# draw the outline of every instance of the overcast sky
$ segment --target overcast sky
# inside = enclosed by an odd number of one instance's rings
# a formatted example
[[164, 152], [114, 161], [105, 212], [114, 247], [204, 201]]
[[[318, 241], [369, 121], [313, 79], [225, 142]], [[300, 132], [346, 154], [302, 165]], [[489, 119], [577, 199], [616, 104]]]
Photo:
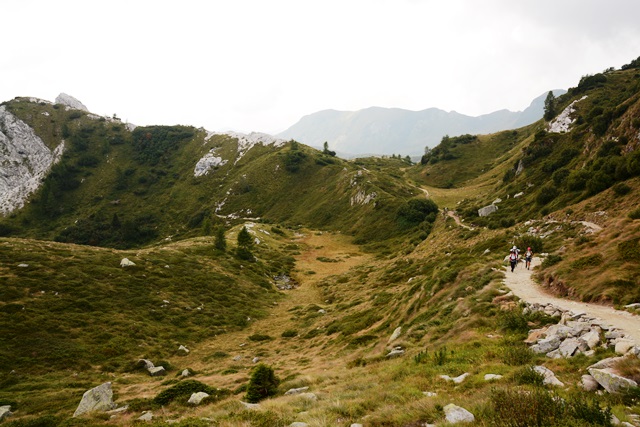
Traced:
[[3, 0], [0, 8], [3, 37], [0, 59], [0, 102], [19, 96], [33, 96], [53, 101], [61, 91], [76, 97], [96, 114], [117, 116], [137, 125], [182, 124], [217, 130], [279, 132], [294, 124], [303, 116], [323, 109], [354, 110], [375, 106], [420, 110], [435, 107], [474, 116], [505, 108], [515, 111], [526, 109], [532, 99], [551, 89], [575, 87], [582, 76], [625, 64], [640, 56], [640, 0], [237, 0], [181, 1], [135, 0]]

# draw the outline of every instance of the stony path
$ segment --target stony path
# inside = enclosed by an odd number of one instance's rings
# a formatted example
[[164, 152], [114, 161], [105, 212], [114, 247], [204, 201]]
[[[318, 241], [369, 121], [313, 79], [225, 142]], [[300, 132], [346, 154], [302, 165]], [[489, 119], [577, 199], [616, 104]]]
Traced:
[[[555, 297], [548, 293], [531, 279], [531, 271], [524, 268], [524, 262], [518, 265], [513, 273], [507, 268], [505, 275], [504, 284], [513, 291], [516, 296], [525, 301], [532, 303], [550, 303], [566, 310], [570, 310], [576, 313], [583, 312], [589, 315], [600, 319], [611, 326], [623, 330], [629, 338], [632, 338], [636, 343], [640, 343], [640, 316], [635, 315], [625, 311], [616, 310], [610, 307], [595, 304], [573, 301]], [[540, 264], [541, 260], [535, 256], [532, 262], [532, 268]]]

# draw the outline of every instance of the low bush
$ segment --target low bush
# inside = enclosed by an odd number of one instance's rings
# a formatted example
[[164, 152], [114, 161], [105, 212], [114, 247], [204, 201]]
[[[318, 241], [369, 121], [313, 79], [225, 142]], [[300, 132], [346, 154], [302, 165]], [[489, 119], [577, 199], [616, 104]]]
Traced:
[[263, 341], [269, 341], [274, 339], [270, 336], [266, 334], [254, 334], [248, 337], [248, 339], [252, 341], [258, 341], [256, 342]]
[[268, 397], [273, 396], [277, 393], [277, 388], [280, 382], [279, 378], [275, 374], [274, 370], [270, 367], [261, 363], [256, 366], [253, 371], [246, 390], [246, 400], [250, 403], [256, 403]]

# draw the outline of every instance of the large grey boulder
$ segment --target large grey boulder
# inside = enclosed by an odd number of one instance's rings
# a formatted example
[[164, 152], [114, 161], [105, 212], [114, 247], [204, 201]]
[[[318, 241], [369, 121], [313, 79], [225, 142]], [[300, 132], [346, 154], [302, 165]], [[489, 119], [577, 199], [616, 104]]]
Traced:
[[467, 410], [454, 404], [448, 404], [443, 408], [444, 410], [446, 421], [453, 424], [463, 422], [474, 422], [475, 418], [473, 414]]
[[57, 104], [61, 104], [71, 108], [84, 111], [89, 112], [88, 108], [84, 104], [74, 97], [64, 93], [61, 93], [56, 97], [55, 102]]
[[0, 406], [0, 422], [12, 415], [11, 408], [11, 406], [9, 405], [2, 405], [4, 406]]
[[386, 358], [390, 359], [399, 357], [403, 356], [405, 352], [403, 349], [399, 348], [395, 348], [389, 352], [386, 356]]
[[566, 338], [560, 345], [558, 349], [559, 354], [563, 357], [567, 358], [568, 357], [572, 357], [578, 348], [579, 344], [579, 340], [576, 338]]
[[534, 352], [538, 354], [545, 354], [550, 352], [559, 348], [560, 344], [562, 343], [562, 339], [558, 336], [555, 335], [539, 341], [538, 343], [532, 346], [531, 349]]
[[599, 369], [593, 368], [589, 368], [588, 371], [595, 380], [609, 393], [616, 393], [622, 390], [628, 389], [632, 387], [637, 387], [638, 385], [635, 381], [620, 376], [614, 373], [611, 368]]
[[483, 207], [478, 210], [478, 215], [481, 217], [487, 216], [497, 211], [498, 209], [497, 205], [492, 204], [487, 206]]
[[603, 359], [588, 367], [588, 369], [592, 368], [597, 369], [602, 369], [611, 368], [615, 366], [619, 362], [626, 359], [622, 356], [618, 356], [620, 357], [612, 357], [604, 359]]
[[107, 382], [87, 391], [84, 393], [80, 403], [72, 417], [76, 417], [86, 413], [98, 411], [106, 411], [114, 409], [116, 406], [113, 400], [113, 393], [111, 387], [111, 383]]
[[600, 343], [601, 342], [599, 328], [597, 329], [592, 329], [590, 330], [579, 338], [579, 340], [583, 341], [589, 348], [590, 349], [595, 349]]
[[199, 405], [202, 401], [205, 398], [210, 396], [208, 393], [204, 392], [196, 392], [198, 393], [193, 393], [190, 397], [188, 401], [189, 404], [195, 405]]
[[143, 421], [152, 421], [154, 416], [153, 417], [153, 413], [150, 411], [146, 411], [136, 420]]
[[635, 346], [635, 342], [633, 340], [627, 339], [619, 339], [615, 344], [615, 350], [616, 354], [621, 354], [623, 355], [627, 353]]
[[553, 372], [547, 368], [543, 366], [535, 366], [533, 369], [544, 377], [543, 384], [556, 386], [563, 387], [565, 384], [559, 381]]

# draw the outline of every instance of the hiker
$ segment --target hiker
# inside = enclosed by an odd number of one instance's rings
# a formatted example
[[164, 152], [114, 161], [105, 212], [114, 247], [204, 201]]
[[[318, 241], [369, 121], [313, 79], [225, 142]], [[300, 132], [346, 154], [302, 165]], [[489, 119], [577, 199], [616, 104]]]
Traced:
[[527, 251], [525, 253], [525, 265], [528, 270], [530, 269], [531, 262], [533, 254], [531, 247], [527, 247]]
[[518, 255], [516, 250], [512, 249], [511, 249], [509, 257], [509, 260], [511, 268], [511, 272], [514, 272], [514, 270], [517, 264], [518, 260]]

